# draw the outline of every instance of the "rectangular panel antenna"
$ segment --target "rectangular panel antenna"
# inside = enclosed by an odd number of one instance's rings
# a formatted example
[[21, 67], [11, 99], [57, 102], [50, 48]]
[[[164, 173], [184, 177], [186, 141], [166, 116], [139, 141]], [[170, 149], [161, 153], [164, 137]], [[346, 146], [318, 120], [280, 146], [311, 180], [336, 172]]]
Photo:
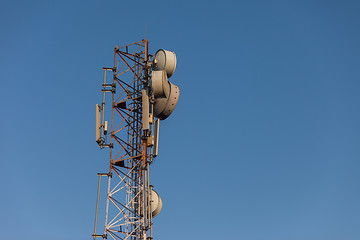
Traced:
[[158, 149], [159, 133], [159, 126], [160, 120], [158, 119], [157, 118], [155, 122], [154, 137], [154, 142], [153, 151], [153, 155], [155, 158], [158, 154]]
[[96, 142], [99, 142], [100, 140], [100, 111], [101, 113], [100, 107], [97, 103], [96, 105]]
[[146, 90], [142, 90], [142, 114], [143, 130], [149, 130], [149, 98], [147, 94]]

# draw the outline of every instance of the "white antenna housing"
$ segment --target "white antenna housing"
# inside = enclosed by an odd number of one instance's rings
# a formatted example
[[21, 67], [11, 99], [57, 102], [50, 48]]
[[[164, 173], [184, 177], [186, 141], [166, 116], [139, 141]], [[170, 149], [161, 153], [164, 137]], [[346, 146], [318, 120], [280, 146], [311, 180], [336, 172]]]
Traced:
[[153, 108], [154, 114], [154, 116], [162, 120], [166, 119], [174, 110], [177, 104], [179, 97], [180, 92], [179, 87], [169, 82], [170, 84], [170, 94], [168, 98], [157, 98]]
[[96, 141], [99, 142], [100, 140], [100, 130], [101, 132], [100, 125], [101, 127], [100, 120], [100, 115], [101, 109], [100, 105], [96, 104]]
[[167, 77], [170, 78], [174, 72], [175, 70], [177, 61], [175, 53], [172, 51], [168, 51], [163, 49], [159, 49], [156, 53], [153, 60], [154, 64], [154, 70], [165, 70], [167, 74]]
[[158, 194], [155, 190], [151, 189], [150, 201], [150, 205], [152, 216], [153, 217], [157, 216], [160, 212], [162, 208], [162, 200]]
[[159, 126], [160, 120], [158, 119], [156, 119], [155, 122], [154, 138], [153, 155], [155, 158], [158, 154], [159, 138]]
[[152, 90], [155, 98], [166, 98], [169, 96], [170, 88], [167, 78], [166, 71], [162, 70], [158, 70], [160, 71], [152, 71], [152, 75], [151, 82]]
[[142, 127], [144, 131], [147, 130], [149, 130], [149, 98], [147, 94], [146, 90], [143, 89], [142, 92], [142, 122], [143, 126]]

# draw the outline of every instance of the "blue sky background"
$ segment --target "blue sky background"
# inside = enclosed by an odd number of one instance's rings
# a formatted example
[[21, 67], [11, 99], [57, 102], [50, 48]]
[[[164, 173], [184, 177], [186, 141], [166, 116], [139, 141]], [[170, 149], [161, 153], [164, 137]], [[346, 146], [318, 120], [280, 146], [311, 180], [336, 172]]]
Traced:
[[[355, 1], [1, 1], [0, 6], [0, 98], [2, 105], [0, 117], [0, 219], [1, 239], [55, 239], [91, 239], [94, 221], [97, 183], [96, 173], [108, 171], [108, 150], [100, 150], [94, 140], [94, 105], [101, 102], [100, 86], [103, 77], [102, 66], [112, 66], [114, 46], [127, 44], [144, 38], [145, 23], [151, 52], [163, 48], [175, 51], [178, 59], [177, 68], [171, 80], [181, 88], [180, 101], [172, 116], [161, 124], [160, 155], [151, 169], [151, 181], [163, 199], [163, 211], [155, 218], [154, 239], [214, 239], [277, 240], [360, 239], [360, 111], [360, 78], [360, 3]], [[106, 207], [103, 200], [100, 207]]]

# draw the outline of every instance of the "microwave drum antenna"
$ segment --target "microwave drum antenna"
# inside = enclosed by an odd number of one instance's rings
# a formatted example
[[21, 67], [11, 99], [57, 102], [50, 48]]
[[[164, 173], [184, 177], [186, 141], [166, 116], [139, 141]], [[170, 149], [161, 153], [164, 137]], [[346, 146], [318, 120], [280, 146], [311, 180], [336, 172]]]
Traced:
[[168, 98], [170, 90], [170, 88], [167, 77], [166, 71], [162, 70], [158, 71], [152, 71], [151, 85], [154, 95], [155, 98]]
[[154, 70], [165, 70], [167, 74], [167, 77], [170, 78], [174, 72], [175, 70], [177, 61], [175, 53], [172, 51], [168, 51], [163, 49], [159, 49], [156, 53], [153, 60], [154, 64]]
[[157, 193], [157, 192], [152, 189], [151, 192], [151, 198], [150, 200], [151, 204], [150, 205], [152, 216], [153, 217], [157, 216], [160, 212], [162, 208], [162, 200], [158, 194]]
[[154, 116], [160, 119], [161, 120], [163, 120], [170, 116], [170, 115], [174, 110], [177, 104], [179, 97], [180, 92], [179, 87], [169, 82], [170, 86], [170, 93], [168, 98], [158, 98], [154, 104], [153, 108], [154, 114]]

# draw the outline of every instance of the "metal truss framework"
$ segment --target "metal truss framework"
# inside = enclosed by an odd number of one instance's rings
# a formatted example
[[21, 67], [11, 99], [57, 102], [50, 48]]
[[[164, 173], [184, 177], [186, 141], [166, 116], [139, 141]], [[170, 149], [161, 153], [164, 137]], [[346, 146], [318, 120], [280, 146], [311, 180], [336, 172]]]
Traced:
[[[113, 80], [112, 84], [108, 84], [104, 81], [102, 92], [112, 92], [111, 133], [110, 144], [106, 145], [110, 148], [110, 166], [108, 174], [108, 184], [104, 235], [93, 234], [94, 239], [98, 237], [114, 239], [152, 239], [152, 216], [150, 208], [150, 201], [151, 187], [149, 184], [149, 166], [152, 160], [151, 152], [152, 148], [147, 139], [153, 127], [146, 131], [142, 131], [142, 91], [148, 84], [150, 69], [148, 66], [149, 57], [148, 52], [148, 42], [146, 39], [121, 47], [115, 47], [114, 54], [114, 68], [104, 68], [106, 76], [106, 71], [113, 71]], [[95, 221], [95, 233], [96, 231], [96, 219]]]

